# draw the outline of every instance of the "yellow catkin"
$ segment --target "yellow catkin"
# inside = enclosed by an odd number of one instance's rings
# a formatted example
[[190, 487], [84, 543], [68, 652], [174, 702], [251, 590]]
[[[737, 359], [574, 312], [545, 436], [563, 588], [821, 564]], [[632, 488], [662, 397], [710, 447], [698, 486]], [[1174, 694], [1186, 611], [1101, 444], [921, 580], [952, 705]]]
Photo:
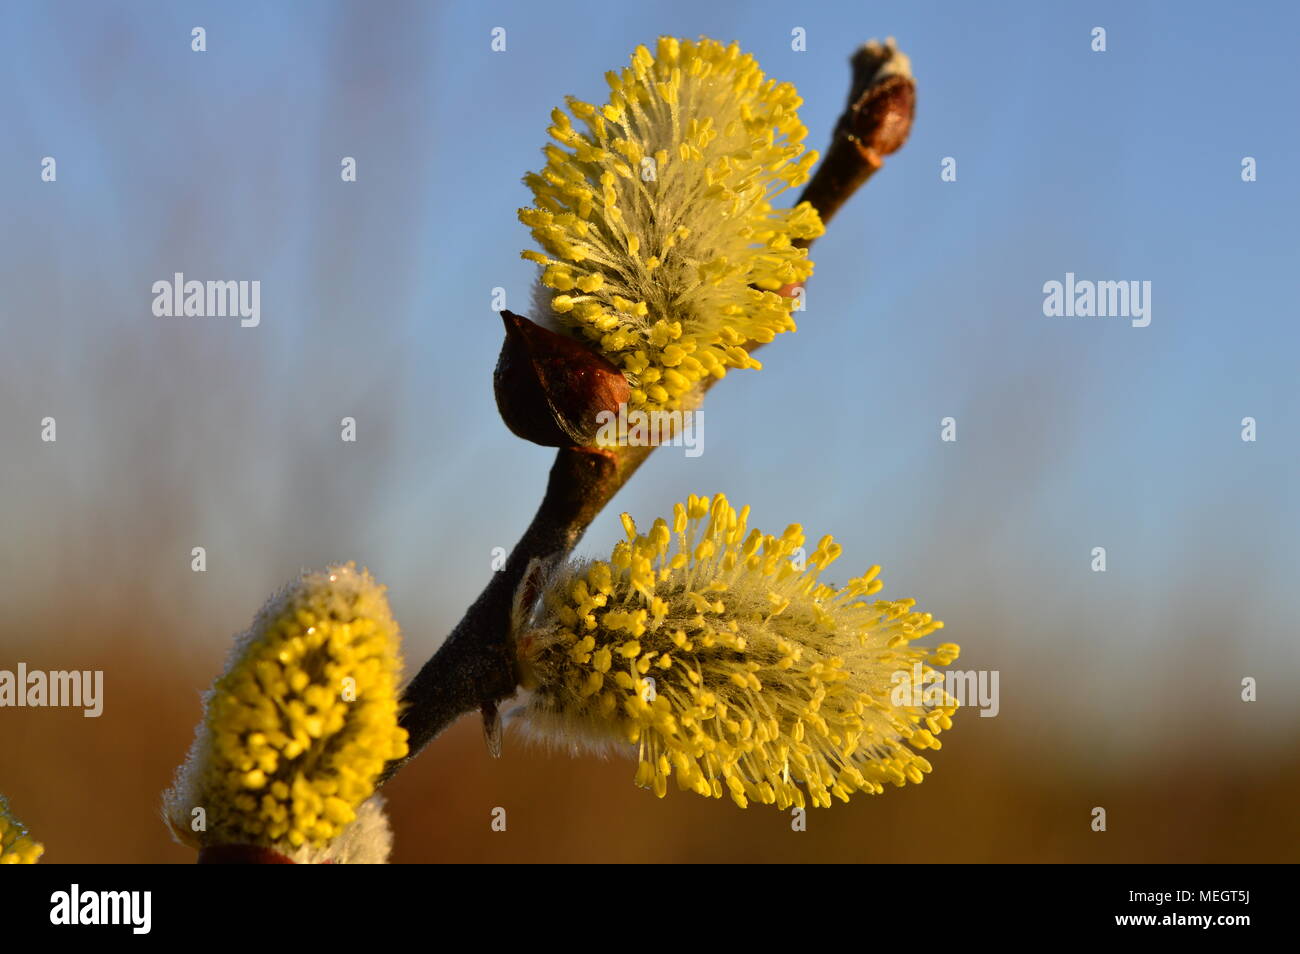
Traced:
[[[354, 820], [359, 805], [372, 795], [385, 762], [407, 754], [406, 731], [398, 726], [399, 634], [382, 587], [367, 572], [349, 564], [303, 575], [274, 597], [259, 613], [250, 631], [238, 641], [227, 669], [207, 697], [206, 714], [189, 759], [166, 798], [166, 814], [173, 831], [188, 844], [261, 844], [284, 851], [329, 842]], [[194, 809], [202, 809], [205, 830], [194, 831]]]
[[746, 530], [748, 508], [737, 511], [719, 494], [678, 503], [671, 520], [658, 520], [643, 534], [625, 514], [626, 539], [616, 545], [609, 560], [573, 563], [553, 575], [521, 645], [521, 669], [532, 694], [523, 712], [525, 726], [573, 748], [629, 744], [638, 755], [637, 782], [663, 796], [670, 776], [683, 789], [714, 797], [726, 794], [742, 807], [753, 801], [782, 807], [828, 806], [833, 798], [919, 781], [932, 766], [919, 752], [940, 747], [937, 735], [949, 726], [958, 703], [938, 684], [899, 700], [900, 674], [937, 676], [930, 663], [951, 663], [959, 649], [949, 642], [934, 650], [913, 644], [943, 627], [929, 615], [914, 610], [914, 601], [869, 599], [881, 589], [877, 566], [838, 589], [817, 579], [841, 550], [828, 535], [805, 557], [803, 528], [793, 524], [779, 536]]
[[773, 209], [774, 198], [806, 181], [818, 155], [803, 150], [807, 132], [796, 112], [802, 101], [792, 85], [766, 78], [751, 55], [704, 37], [697, 41], [661, 37], [654, 52], [639, 46], [624, 71], [607, 73], [610, 101], [601, 107], [568, 98], [569, 113], [554, 109], [544, 169], [524, 177], [536, 203], [518, 214], [542, 250], [522, 253], [541, 267], [540, 283], [556, 324], [584, 338], [622, 369], [632, 386], [628, 405], [634, 409], [675, 409], [704, 378], [724, 376], [728, 369], [760, 367], [742, 346], [749, 341], [764, 343], [793, 328], [794, 299], [777, 292], [812, 275], [812, 263], [795, 239], [813, 239], [824, 231], [816, 211], [806, 202], [789, 209]]

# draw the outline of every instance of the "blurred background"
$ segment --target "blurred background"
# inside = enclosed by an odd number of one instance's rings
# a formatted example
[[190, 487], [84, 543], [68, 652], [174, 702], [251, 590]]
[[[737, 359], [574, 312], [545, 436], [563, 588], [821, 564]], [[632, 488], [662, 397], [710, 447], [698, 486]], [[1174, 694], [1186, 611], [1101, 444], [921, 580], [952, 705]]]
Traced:
[[[158, 821], [159, 796], [191, 740], [201, 693], [265, 597], [304, 568], [355, 559], [388, 585], [413, 674], [489, 579], [493, 547], [511, 548], [539, 500], [553, 452], [514, 439], [496, 417], [490, 379], [502, 333], [491, 290], [525, 311], [534, 268], [517, 255], [530, 242], [514, 211], [530, 201], [520, 176], [539, 167], [550, 109], [570, 93], [604, 102], [603, 74], [662, 33], [738, 41], [770, 75], [798, 85], [811, 147], [823, 148], [847, 93], [849, 53], [866, 38], [896, 35], [918, 78], [918, 114], [910, 142], [841, 214], [814, 250], [816, 270], [799, 330], [763, 350], [764, 371], [735, 373], [708, 395], [703, 456], [662, 448], [592, 526], [579, 552], [608, 553], [622, 510], [648, 522], [687, 494], [724, 491], [767, 530], [797, 521], [843, 542], [838, 581], [881, 562], [886, 596], [916, 596], [964, 649], [957, 668], [1000, 672], [1000, 715], [961, 712], [925, 784], [813, 812], [803, 834], [780, 812], [676, 792], [661, 801], [632, 786], [633, 762], [552, 756], [508, 735], [503, 759], [489, 760], [476, 718], [463, 719], [387, 786], [399, 861], [1300, 861], [1297, 606], [1300, 519], [1297, 374], [1297, 9], [1289, 4], [1030, 3], [662, 3], [612, 7], [553, 3], [9, 3], [0, 37], [0, 322], [0, 668], [104, 670], [105, 711], [0, 708], [0, 788], [57, 862], [191, 862]], [[262, 323], [153, 317], [151, 284], [180, 272], [193, 279], [260, 280]], [[1152, 281], [1152, 323], [1043, 317], [1043, 283], [1078, 278]], [[340, 181], [341, 157], [356, 157], [358, 182]], [[342, 417], [357, 419], [357, 443], [339, 440]], [[1241, 702], [1242, 678], [1258, 679], [1258, 702]], [[207, 53], [190, 51], [192, 27], [206, 28]], [[1258, 182], [1241, 181], [1242, 157], [1256, 157]], [[40, 181], [44, 156], [57, 158], [57, 183]], [[952, 416], [959, 440], [940, 442], [940, 418]], [[940, 181], [943, 157], [957, 159], [957, 182]], [[194, 546], [207, 548], [207, 572], [191, 572]], [[1089, 829], [1095, 805], [1107, 809], [1107, 832]], [[57, 442], [41, 442], [43, 417], [57, 419]], [[1240, 440], [1245, 416], [1258, 420], [1258, 441]], [[506, 833], [488, 827], [496, 806], [508, 811]], [[1095, 546], [1107, 548], [1107, 572], [1091, 571]], [[506, 29], [507, 51], [490, 50], [492, 28]], [[1106, 52], [1090, 49], [1094, 26], [1107, 29]]]

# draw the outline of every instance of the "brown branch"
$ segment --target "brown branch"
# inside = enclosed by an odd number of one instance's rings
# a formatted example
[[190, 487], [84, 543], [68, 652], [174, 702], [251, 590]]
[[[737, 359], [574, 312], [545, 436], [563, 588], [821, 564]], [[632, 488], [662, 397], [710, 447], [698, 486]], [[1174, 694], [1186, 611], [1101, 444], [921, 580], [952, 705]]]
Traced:
[[[511, 621], [516, 592], [534, 559], [567, 558], [593, 520], [652, 451], [654, 447], [624, 447], [612, 452], [569, 447], [558, 450], [541, 506], [500, 572], [495, 575], [436, 653], [405, 688], [402, 724], [409, 733], [409, 755], [387, 766], [385, 781], [461, 715], [477, 708], [483, 712], [491, 743], [497, 704], [515, 693], [518, 684]], [[914, 92], [906, 59], [890, 44], [871, 42], [862, 47], [851, 59], [853, 78], [847, 108], [837, 124], [826, 156], [799, 199], [809, 201], [827, 222], [907, 138], [914, 108]]]
[[515, 594], [532, 560], [568, 556], [588, 526], [654, 448], [631, 447], [612, 452], [561, 447], [552, 466], [544, 498], [535, 516], [507, 560], [446, 640], [405, 689], [402, 724], [410, 736], [408, 757], [386, 768], [385, 780], [459, 716], [480, 708], [489, 719], [495, 716], [496, 703], [513, 695], [517, 687], [513, 642], [510, 626]]

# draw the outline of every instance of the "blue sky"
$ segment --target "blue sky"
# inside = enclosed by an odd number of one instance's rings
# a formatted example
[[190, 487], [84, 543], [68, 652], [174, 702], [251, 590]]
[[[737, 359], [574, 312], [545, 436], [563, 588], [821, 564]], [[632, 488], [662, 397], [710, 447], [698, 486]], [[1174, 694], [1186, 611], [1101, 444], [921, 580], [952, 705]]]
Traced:
[[[918, 78], [918, 114], [911, 141], [839, 216], [814, 251], [816, 271], [799, 331], [763, 349], [764, 371], [736, 373], [708, 395], [704, 456], [660, 450], [587, 534], [585, 552], [608, 549], [622, 509], [649, 520], [689, 493], [722, 491], [753, 508], [755, 526], [834, 532], [845, 546], [841, 577], [882, 562], [887, 594], [913, 595], [946, 620], [970, 667], [1002, 668], [1004, 693], [1035, 682], [1060, 708], [1121, 729], [1178, 666], [1203, 670], [1197, 690], [1229, 693], [1243, 673], [1296, 673], [1294, 568], [1300, 561], [1296, 389], [1297, 125], [1296, 7], [1288, 4], [657, 3], [618, 7], [548, 4], [10, 3], [0, 41], [3, 322], [0, 387], [8, 604], [38, 627], [68, 587], [98, 612], [130, 596], [160, 628], [217, 655], [267, 594], [303, 566], [356, 558], [389, 584], [413, 661], [432, 649], [487, 580], [491, 547], [512, 545], [538, 501], [552, 452], [513, 439], [496, 417], [490, 378], [502, 332], [489, 300], [496, 286], [525, 311], [533, 268], [517, 256], [529, 240], [514, 211], [529, 201], [520, 176], [539, 165], [549, 112], [567, 94], [600, 98], [604, 74], [661, 33], [737, 40], [773, 76], [797, 84], [812, 147], [822, 149], [847, 92], [847, 56], [868, 37], [896, 35]], [[261, 280], [261, 326], [154, 319], [150, 286], [178, 270], [195, 277]], [[1069, 272], [1082, 278], [1152, 282], [1152, 324], [1044, 317], [1042, 285]], [[209, 547], [210, 573], [197, 581], [187, 555], [197, 543]], [[57, 417], [58, 445], [42, 446], [36, 421]], [[358, 444], [337, 440], [342, 416], [358, 417]], [[340, 181], [340, 157], [357, 157], [358, 182]], [[57, 183], [39, 181], [41, 157], [57, 157]], [[958, 419], [958, 442], [939, 442], [942, 417]], [[1107, 547], [1107, 574], [1090, 571], [1092, 547]], [[207, 53], [190, 51], [191, 27], [207, 29]], [[1259, 441], [1239, 440], [1244, 416], [1257, 418]], [[1259, 181], [1241, 181], [1242, 157], [1256, 157]], [[940, 181], [941, 159], [957, 159], [957, 182]], [[1089, 48], [1094, 26], [1107, 29], [1105, 53]], [[507, 29], [507, 51], [489, 49], [496, 26]], [[793, 28], [806, 30], [807, 51], [791, 50]]]

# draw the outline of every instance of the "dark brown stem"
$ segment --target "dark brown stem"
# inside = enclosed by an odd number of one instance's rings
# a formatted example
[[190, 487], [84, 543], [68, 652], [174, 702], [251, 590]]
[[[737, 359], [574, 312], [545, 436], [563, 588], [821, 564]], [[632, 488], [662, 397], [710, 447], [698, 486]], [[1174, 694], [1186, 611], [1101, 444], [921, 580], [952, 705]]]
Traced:
[[[508, 558], [441, 647], [404, 690], [402, 724], [409, 732], [409, 755], [387, 766], [385, 781], [461, 715], [477, 708], [495, 720], [497, 703], [514, 695], [518, 684], [511, 621], [516, 592], [534, 559], [567, 558], [590, 524], [654, 448], [628, 447], [610, 452], [561, 447], [551, 471], [545, 496], [534, 518]], [[849, 105], [838, 122], [829, 151], [800, 198], [811, 203], [826, 222], [881, 165], [883, 157], [899, 148], [908, 135], [914, 106], [913, 85], [905, 63], [892, 45], [868, 43], [854, 55]]]
[[405, 688], [402, 724], [409, 734], [409, 756], [387, 766], [386, 779], [459, 716], [471, 710], [492, 707], [515, 693], [517, 681], [510, 623], [515, 594], [532, 560], [568, 556], [592, 521], [654, 448], [620, 448], [616, 453], [565, 447], [557, 452], [542, 503], [532, 521], [506, 561], [437, 652]]

